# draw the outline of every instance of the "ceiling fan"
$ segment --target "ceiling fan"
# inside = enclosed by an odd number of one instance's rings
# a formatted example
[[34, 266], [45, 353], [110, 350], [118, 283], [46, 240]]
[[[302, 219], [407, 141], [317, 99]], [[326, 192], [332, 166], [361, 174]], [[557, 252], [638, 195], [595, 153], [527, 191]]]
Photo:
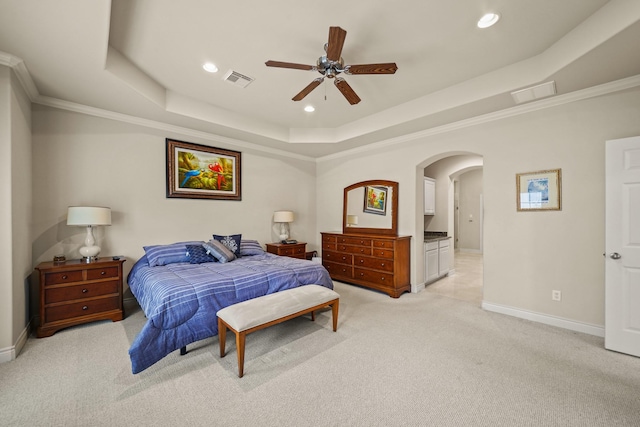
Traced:
[[324, 77], [334, 79], [335, 85], [351, 105], [358, 104], [361, 100], [345, 79], [337, 76], [341, 73], [349, 75], [364, 74], [394, 74], [397, 69], [396, 63], [361, 64], [363, 65], [345, 65], [341, 55], [347, 32], [343, 29], [339, 27], [330, 27], [328, 42], [324, 47], [327, 54], [319, 57], [315, 66], [309, 65], [268, 60], [265, 64], [270, 67], [275, 67], [314, 71], [318, 71], [322, 76], [315, 79], [301, 91], [291, 99], [294, 101], [300, 101], [324, 81]]

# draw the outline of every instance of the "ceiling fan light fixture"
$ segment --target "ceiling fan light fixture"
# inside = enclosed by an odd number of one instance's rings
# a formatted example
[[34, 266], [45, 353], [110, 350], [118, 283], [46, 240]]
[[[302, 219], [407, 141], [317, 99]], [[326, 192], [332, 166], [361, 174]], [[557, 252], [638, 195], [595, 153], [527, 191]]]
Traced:
[[315, 107], [311, 105], [308, 105], [304, 107], [304, 111], [310, 113], [315, 111]]
[[218, 70], [217, 66], [214, 64], [210, 62], [205, 62], [207, 63], [203, 64], [203, 69], [208, 72], [213, 73], [217, 72]]
[[478, 28], [484, 29], [490, 27], [496, 23], [497, 23], [501, 16], [497, 13], [485, 13], [487, 14], [483, 15], [477, 23]]

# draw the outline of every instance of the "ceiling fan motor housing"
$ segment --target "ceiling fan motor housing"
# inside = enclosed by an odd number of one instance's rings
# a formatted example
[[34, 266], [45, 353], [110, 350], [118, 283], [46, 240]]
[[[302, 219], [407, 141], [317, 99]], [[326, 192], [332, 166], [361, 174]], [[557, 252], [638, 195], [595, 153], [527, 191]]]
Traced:
[[326, 56], [321, 56], [317, 61], [317, 71], [321, 74], [329, 78], [333, 78], [340, 73], [344, 71], [344, 61], [342, 57], [340, 57], [339, 61], [333, 61], [329, 60]]

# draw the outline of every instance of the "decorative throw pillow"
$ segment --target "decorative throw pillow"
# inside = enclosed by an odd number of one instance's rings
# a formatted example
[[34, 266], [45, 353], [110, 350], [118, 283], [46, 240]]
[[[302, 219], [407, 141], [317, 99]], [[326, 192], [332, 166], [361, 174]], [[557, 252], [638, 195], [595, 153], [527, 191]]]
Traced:
[[215, 262], [217, 259], [211, 255], [209, 255], [204, 247], [200, 244], [201, 245], [186, 245], [187, 251], [187, 255], [188, 259], [191, 264], [198, 264], [211, 262]]
[[183, 262], [190, 262], [186, 255], [186, 244], [202, 245], [203, 241], [187, 241], [185, 242], [180, 242], [167, 245], [156, 245], [143, 247], [148, 262], [151, 267]]
[[257, 240], [241, 240], [240, 247], [240, 255], [243, 256], [260, 255], [264, 253], [264, 250]]
[[234, 255], [238, 256], [240, 255], [239, 251], [241, 243], [241, 234], [237, 234], [226, 236], [217, 235], [213, 234], [213, 239], [218, 241], [228, 248]]
[[237, 258], [229, 249], [217, 240], [209, 240], [211, 241], [201, 244], [207, 253], [217, 259], [221, 263], [225, 263], [233, 260]]

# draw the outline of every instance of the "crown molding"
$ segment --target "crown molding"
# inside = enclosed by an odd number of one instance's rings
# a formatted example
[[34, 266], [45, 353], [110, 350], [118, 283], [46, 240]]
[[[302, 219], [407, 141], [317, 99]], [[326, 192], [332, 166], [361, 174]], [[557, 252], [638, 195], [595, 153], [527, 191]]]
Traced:
[[604, 95], [634, 88], [640, 86], [640, 75], [634, 76], [562, 95], [543, 99], [482, 115], [413, 133], [385, 140], [333, 154], [317, 158], [316, 163], [333, 160], [375, 150], [412, 142], [419, 139], [496, 121], [540, 110], [554, 107]]

